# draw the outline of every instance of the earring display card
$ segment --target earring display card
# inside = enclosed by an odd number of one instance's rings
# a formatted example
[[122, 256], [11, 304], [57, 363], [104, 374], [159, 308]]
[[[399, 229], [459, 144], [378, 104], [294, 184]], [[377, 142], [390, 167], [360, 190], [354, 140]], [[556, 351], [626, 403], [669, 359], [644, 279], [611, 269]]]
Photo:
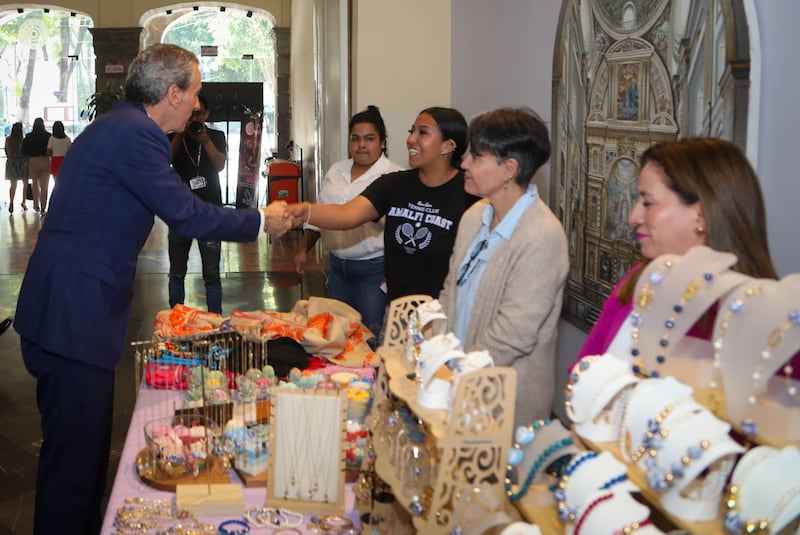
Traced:
[[266, 506], [289, 509], [311, 514], [344, 512], [346, 413], [346, 396], [344, 390], [302, 390], [288, 391], [273, 387], [271, 412], [270, 455], [267, 483]]

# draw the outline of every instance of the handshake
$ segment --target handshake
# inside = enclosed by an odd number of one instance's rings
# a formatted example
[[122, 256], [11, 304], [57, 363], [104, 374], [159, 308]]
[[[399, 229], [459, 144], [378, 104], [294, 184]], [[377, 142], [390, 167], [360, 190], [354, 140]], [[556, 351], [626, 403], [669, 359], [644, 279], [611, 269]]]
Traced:
[[273, 237], [279, 237], [298, 225], [303, 222], [309, 222], [311, 207], [310, 203], [289, 204], [284, 201], [274, 201], [266, 207], [260, 209], [264, 216], [265, 225], [263, 230]]

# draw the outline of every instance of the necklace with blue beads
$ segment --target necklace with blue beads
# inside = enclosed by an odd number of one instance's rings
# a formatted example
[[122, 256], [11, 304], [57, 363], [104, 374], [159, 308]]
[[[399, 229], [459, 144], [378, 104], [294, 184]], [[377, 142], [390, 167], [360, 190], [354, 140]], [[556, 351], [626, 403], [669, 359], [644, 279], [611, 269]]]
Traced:
[[552, 420], [539, 420], [530, 426], [520, 426], [515, 434], [515, 445], [509, 452], [505, 482], [505, 490], [510, 500], [518, 501], [525, 496], [534, 480], [549, 458], [555, 453], [564, 448], [573, 444], [572, 436], [560, 439], [546, 448], [532, 465], [518, 491], [514, 492], [512, 486], [513, 467], [519, 465], [524, 456], [522, 449], [534, 440], [536, 432], [543, 427], [551, 424]]

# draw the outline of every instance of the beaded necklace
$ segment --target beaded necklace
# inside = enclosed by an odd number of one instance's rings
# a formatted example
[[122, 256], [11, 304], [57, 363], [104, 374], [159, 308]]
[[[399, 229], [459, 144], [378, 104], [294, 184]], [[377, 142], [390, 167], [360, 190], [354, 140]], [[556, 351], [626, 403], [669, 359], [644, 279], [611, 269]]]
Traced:
[[719, 391], [721, 384], [721, 356], [724, 345], [724, 340], [732, 318], [746, 310], [745, 301], [751, 297], [755, 297], [761, 294], [763, 287], [760, 283], [748, 288], [743, 295], [729, 302], [724, 313], [719, 323], [713, 343], [713, 377], [709, 383], [709, 387], [714, 394], [713, 402], [715, 411], [720, 403], [719, 395]]
[[[669, 347], [671, 335], [676, 325], [677, 319], [684, 311], [688, 303], [697, 295], [699, 291], [710, 286], [713, 282], [715, 277], [713, 273], [706, 272], [699, 277], [689, 282], [681, 294], [680, 298], [676, 304], [672, 306], [670, 315], [664, 323], [664, 330], [658, 341], [658, 345], [659, 349], [656, 355], [656, 361], [657, 365], [663, 365], [666, 361], [666, 353]], [[639, 321], [636, 325], [636, 335], [632, 336], [635, 342], [638, 343], [638, 329], [641, 324], [641, 316], [639, 316]], [[650, 370], [650, 377], [658, 377], [662, 374], [657, 370]], [[645, 297], [645, 300], [652, 299], [652, 289], [650, 295]], [[638, 349], [634, 347], [633, 351], [638, 355]], [[640, 362], [640, 369], [637, 371], [641, 371], [641, 359]]]
[[[579, 361], [574, 367], [568, 377], [567, 383], [564, 390], [565, 406], [566, 411], [571, 420], [575, 422], [580, 422], [589, 418], [589, 414], [576, 415], [572, 403], [575, 387], [579, 380], [582, 373], [589, 369], [592, 363], [601, 357], [595, 356], [586, 356]], [[602, 395], [602, 389], [598, 389], [596, 396]], [[594, 403], [589, 405], [589, 412], [592, 410]]]
[[[779, 347], [783, 341], [786, 333], [790, 328], [800, 325], [800, 311], [794, 309], [789, 311], [785, 319], [781, 324], [771, 331], [767, 339], [767, 344], [761, 352], [759, 361], [752, 375], [752, 384], [751, 391], [747, 399], [749, 407], [748, 412], [741, 424], [743, 432], [749, 437], [756, 435], [758, 431], [758, 427], [752, 415], [753, 410], [756, 404], [757, 400], [756, 392], [761, 381], [763, 368], [765, 364], [769, 361], [772, 355], [772, 351]], [[787, 382], [789, 392], [792, 397], [796, 394], [796, 390], [792, 384]], [[789, 382], [792, 370], [791, 361], [783, 369], [786, 373], [787, 367], [789, 372], [787, 380]]]
[[742, 487], [732, 484], [728, 487], [727, 495], [724, 501], [723, 525], [728, 532], [733, 535], [747, 535], [751, 534], [762, 535], [768, 535], [771, 531], [771, 525], [778, 517], [784, 508], [797, 497], [800, 496], [800, 485], [793, 486], [788, 492], [784, 493], [766, 517], [753, 520], [743, 519], [738, 510]]
[[563, 438], [550, 445], [543, 451], [532, 465], [518, 492], [513, 492], [512, 483], [513, 467], [519, 464], [525, 455], [520, 448], [532, 443], [536, 432], [543, 427], [551, 424], [552, 420], [539, 420], [529, 427], [521, 426], [515, 434], [516, 443], [509, 453], [509, 457], [504, 485], [506, 493], [512, 501], [518, 501], [526, 495], [535, 478], [546, 462], [555, 452], [573, 444], [573, 440], [571, 436]]
[[673, 267], [674, 263], [672, 260], [667, 260], [653, 272], [649, 274], [644, 285], [640, 291], [634, 302], [634, 308], [631, 314], [631, 336], [632, 340], [631, 353], [633, 360], [633, 372], [637, 374], [642, 373], [643, 369], [643, 364], [640, 358], [640, 351], [638, 347], [639, 337], [639, 331], [642, 321], [641, 311], [648, 309], [653, 300], [655, 293], [654, 287], [660, 284], [665, 274]]

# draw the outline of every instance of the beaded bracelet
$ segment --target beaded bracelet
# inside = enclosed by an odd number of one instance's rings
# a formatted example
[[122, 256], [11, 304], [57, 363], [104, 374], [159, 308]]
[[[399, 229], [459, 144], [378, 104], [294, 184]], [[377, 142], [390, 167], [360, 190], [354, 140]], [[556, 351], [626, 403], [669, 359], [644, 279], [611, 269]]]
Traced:
[[700, 440], [698, 443], [688, 446], [685, 454], [681, 456], [679, 462], [673, 463], [669, 470], [659, 467], [656, 458], [650, 458], [645, 461], [645, 467], [647, 471], [646, 479], [651, 488], [657, 492], [662, 493], [669, 489], [678, 479], [682, 479], [685, 474], [685, 469], [694, 461], [700, 458], [706, 450], [712, 446], [709, 440]]
[[302, 525], [303, 521], [303, 514], [294, 512], [284, 509], [275, 509], [267, 507], [252, 507], [246, 511], [244, 517], [251, 526], [259, 528], [263, 527], [284, 528], [282, 527], [292, 528], [296, 528]]
[[569, 508], [566, 502], [566, 488], [569, 478], [579, 466], [588, 460], [596, 457], [600, 454], [595, 451], [588, 451], [574, 458], [567, 467], [559, 481], [556, 485], [556, 489], [553, 493], [557, 503], [557, 509], [559, 517], [562, 521], [574, 521], [576, 512], [575, 510]]
[[766, 517], [754, 520], [743, 518], [738, 509], [741, 496], [741, 486], [732, 483], [727, 489], [727, 494], [723, 502], [723, 524], [728, 533], [734, 535], [747, 534], [766, 535], [771, 533], [771, 523], [775, 521], [785, 507], [795, 498], [800, 495], [800, 485], [796, 485], [787, 492], [783, 494]]
[[610, 493], [601, 496], [589, 504], [583, 512], [580, 517], [575, 527], [574, 531], [574, 535], [579, 535], [583, 524], [588, 516], [594, 508], [600, 504], [613, 498], [615, 494]]
[[[564, 390], [565, 410], [572, 421], [582, 421], [588, 419], [590, 415], [582, 415], [578, 416], [574, 411], [572, 404], [572, 400], [575, 387], [579, 381], [580, 375], [591, 367], [592, 363], [600, 357], [594, 356], [586, 356], [579, 361], [573, 368], [568, 377], [567, 383]], [[598, 392], [603, 391], [599, 388]]]
[[245, 521], [235, 519], [223, 521], [218, 527], [218, 531], [220, 535], [243, 535], [249, 533], [249, 526]]
[[[560, 519], [565, 522], [573, 522], [577, 514], [577, 508], [571, 509], [567, 503], [566, 489], [568, 485], [569, 478], [583, 463], [598, 456], [598, 452], [592, 451], [583, 454], [576, 458], [567, 468], [557, 484], [553, 495], [557, 504], [557, 511]], [[618, 484], [628, 480], [628, 475], [624, 472], [597, 486], [597, 490], [607, 490]]]

